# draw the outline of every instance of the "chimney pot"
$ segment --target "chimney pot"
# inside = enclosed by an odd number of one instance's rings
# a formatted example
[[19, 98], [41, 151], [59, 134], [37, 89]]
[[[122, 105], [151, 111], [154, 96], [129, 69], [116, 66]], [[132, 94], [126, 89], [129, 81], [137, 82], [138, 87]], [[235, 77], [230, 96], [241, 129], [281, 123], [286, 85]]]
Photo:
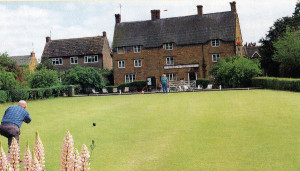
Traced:
[[236, 7], [236, 2], [234, 1], [232, 2], [230, 2], [231, 7], [231, 11], [236, 13], [237, 12]]
[[51, 37], [47, 36], [46, 39], [46, 43], [50, 42], [51, 41]]
[[202, 16], [203, 14], [203, 6], [201, 5], [197, 5], [198, 16]]
[[160, 10], [151, 10], [151, 17], [152, 21], [154, 21], [158, 19], [160, 19]]
[[120, 23], [121, 21], [121, 14], [115, 14], [115, 17], [116, 23]]
[[35, 57], [35, 52], [33, 50], [31, 53], [31, 57], [35, 58], [33, 57]]
[[106, 37], [106, 33], [107, 32], [103, 31], [103, 37]]

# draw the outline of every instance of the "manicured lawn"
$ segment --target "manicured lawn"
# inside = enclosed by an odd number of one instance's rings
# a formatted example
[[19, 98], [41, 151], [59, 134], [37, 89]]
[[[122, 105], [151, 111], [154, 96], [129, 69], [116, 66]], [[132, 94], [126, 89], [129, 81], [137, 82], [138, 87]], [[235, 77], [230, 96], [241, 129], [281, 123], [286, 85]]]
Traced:
[[[300, 93], [266, 90], [202, 92], [189, 93], [141, 95], [88, 97], [62, 98], [34, 101], [29, 102], [28, 110], [34, 120], [28, 125], [24, 123], [21, 129], [20, 145], [22, 157], [27, 139], [28, 139], [32, 149], [34, 142], [35, 131], [39, 130], [41, 138], [44, 144], [46, 155], [46, 168], [50, 171], [60, 170], [60, 158], [63, 138], [67, 129], [72, 133], [76, 148], [80, 149], [83, 143], [89, 146], [94, 139], [96, 147], [92, 156], [91, 170], [300, 170]], [[0, 105], [1, 116], [10, 104]], [[4, 137], [0, 137], [2, 142], [7, 153], [7, 141]], [[91, 126], [93, 122], [97, 123], [96, 127]]]

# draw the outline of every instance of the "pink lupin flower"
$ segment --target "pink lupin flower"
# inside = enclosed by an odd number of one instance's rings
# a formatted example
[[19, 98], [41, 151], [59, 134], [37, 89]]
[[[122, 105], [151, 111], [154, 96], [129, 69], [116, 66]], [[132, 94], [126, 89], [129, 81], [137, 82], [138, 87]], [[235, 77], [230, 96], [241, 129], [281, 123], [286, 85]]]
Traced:
[[67, 130], [63, 143], [61, 159], [61, 169], [62, 171], [66, 171], [73, 170], [74, 156], [74, 151], [73, 153], [74, 148], [74, 144], [72, 136], [68, 130]]
[[90, 170], [90, 165], [89, 161], [90, 157], [88, 149], [84, 143], [82, 146], [80, 155], [81, 159], [81, 171], [86, 171]]
[[0, 143], [0, 170], [3, 171], [1, 170], [6, 170], [7, 166], [7, 159], [4, 151], [2, 145], [1, 141]]
[[74, 160], [73, 167], [74, 171], [80, 171], [81, 169], [81, 158], [79, 153], [77, 149], [75, 147], [74, 149]]
[[17, 141], [14, 137], [12, 140], [12, 143], [9, 150], [9, 162], [14, 171], [19, 171], [19, 161], [20, 157], [19, 150], [19, 146]]
[[35, 153], [33, 150], [32, 164], [29, 170], [30, 171], [42, 171], [42, 168], [39, 162], [36, 157]]
[[43, 144], [39, 136], [38, 130], [36, 133], [36, 138], [35, 142], [34, 149], [33, 149], [37, 159], [40, 164], [42, 168], [42, 170], [45, 170], [45, 156]]
[[29, 171], [32, 163], [32, 155], [30, 151], [29, 144], [28, 140], [27, 143], [25, 151], [23, 158], [23, 170], [25, 171]]

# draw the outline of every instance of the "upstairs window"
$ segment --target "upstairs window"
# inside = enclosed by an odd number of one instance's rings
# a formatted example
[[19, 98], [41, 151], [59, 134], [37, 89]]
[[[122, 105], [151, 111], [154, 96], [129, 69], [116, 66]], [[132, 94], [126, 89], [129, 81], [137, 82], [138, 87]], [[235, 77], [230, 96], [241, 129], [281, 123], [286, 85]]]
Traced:
[[166, 60], [166, 65], [174, 65], [174, 58], [172, 57], [167, 57]]
[[84, 56], [84, 63], [97, 63], [98, 61], [98, 55], [93, 55], [89, 56]]
[[136, 80], [136, 74], [125, 74], [125, 82], [132, 82]]
[[118, 68], [125, 68], [125, 61], [123, 59], [122, 61], [118, 61]]
[[173, 43], [168, 43], [164, 44], [165, 51], [166, 50], [173, 50]]
[[219, 57], [220, 57], [220, 54], [212, 54], [212, 62], [217, 62]]
[[55, 65], [63, 65], [63, 61], [62, 58], [52, 58], [52, 64]]
[[142, 67], [142, 61], [139, 59], [135, 60], [134, 61], [134, 67]]
[[218, 47], [219, 45], [219, 40], [218, 39], [214, 39], [211, 41], [212, 47]]
[[133, 47], [134, 53], [140, 53], [141, 51], [141, 46], [135, 46]]
[[70, 63], [73, 64], [78, 64], [78, 57], [70, 57]]
[[125, 48], [123, 47], [119, 47], [121, 48], [117, 48], [117, 53], [120, 54], [124, 54], [125, 52]]

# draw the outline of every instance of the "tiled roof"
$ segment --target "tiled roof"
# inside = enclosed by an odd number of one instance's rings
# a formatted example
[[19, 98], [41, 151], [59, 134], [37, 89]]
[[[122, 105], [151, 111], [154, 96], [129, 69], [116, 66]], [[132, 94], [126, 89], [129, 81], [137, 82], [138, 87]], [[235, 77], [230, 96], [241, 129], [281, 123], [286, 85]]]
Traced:
[[24, 65], [29, 65], [29, 63], [32, 57], [31, 55], [27, 55], [23, 56], [10, 56], [8, 57], [14, 61], [16, 61], [17, 65], [21, 65], [19, 66]]
[[113, 43], [113, 48], [125, 46], [143, 45], [145, 47], [158, 47], [165, 43], [169, 43], [173, 42], [177, 45], [182, 45], [197, 44], [206, 42], [211, 39], [220, 39], [224, 41], [234, 41], [235, 35], [235, 13], [230, 11], [226, 12], [214, 13], [208, 14], [204, 14], [201, 16], [196, 15], [180, 17], [162, 19], [158, 19], [154, 21], [151, 20], [134, 22], [123, 22], [115, 24], [115, 29]]
[[[251, 47], [247, 46], [249, 47], [245, 47], [247, 52], [246, 57], [252, 58], [255, 57], [253, 58], [257, 57], [260, 57], [259, 50], [259, 46], [249, 46]], [[254, 54], [257, 53], [257, 55]]]
[[105, 38], [101, 36], [95, 36], [97, 37], [93, 37], [77, 38], [69, 39], [51, 40], [45, 44], [44, 50], [42, 56], [43, 57], [56, 57], [73, 56], [84, 55], [101, 54], [102, 52], [104, 42]]

